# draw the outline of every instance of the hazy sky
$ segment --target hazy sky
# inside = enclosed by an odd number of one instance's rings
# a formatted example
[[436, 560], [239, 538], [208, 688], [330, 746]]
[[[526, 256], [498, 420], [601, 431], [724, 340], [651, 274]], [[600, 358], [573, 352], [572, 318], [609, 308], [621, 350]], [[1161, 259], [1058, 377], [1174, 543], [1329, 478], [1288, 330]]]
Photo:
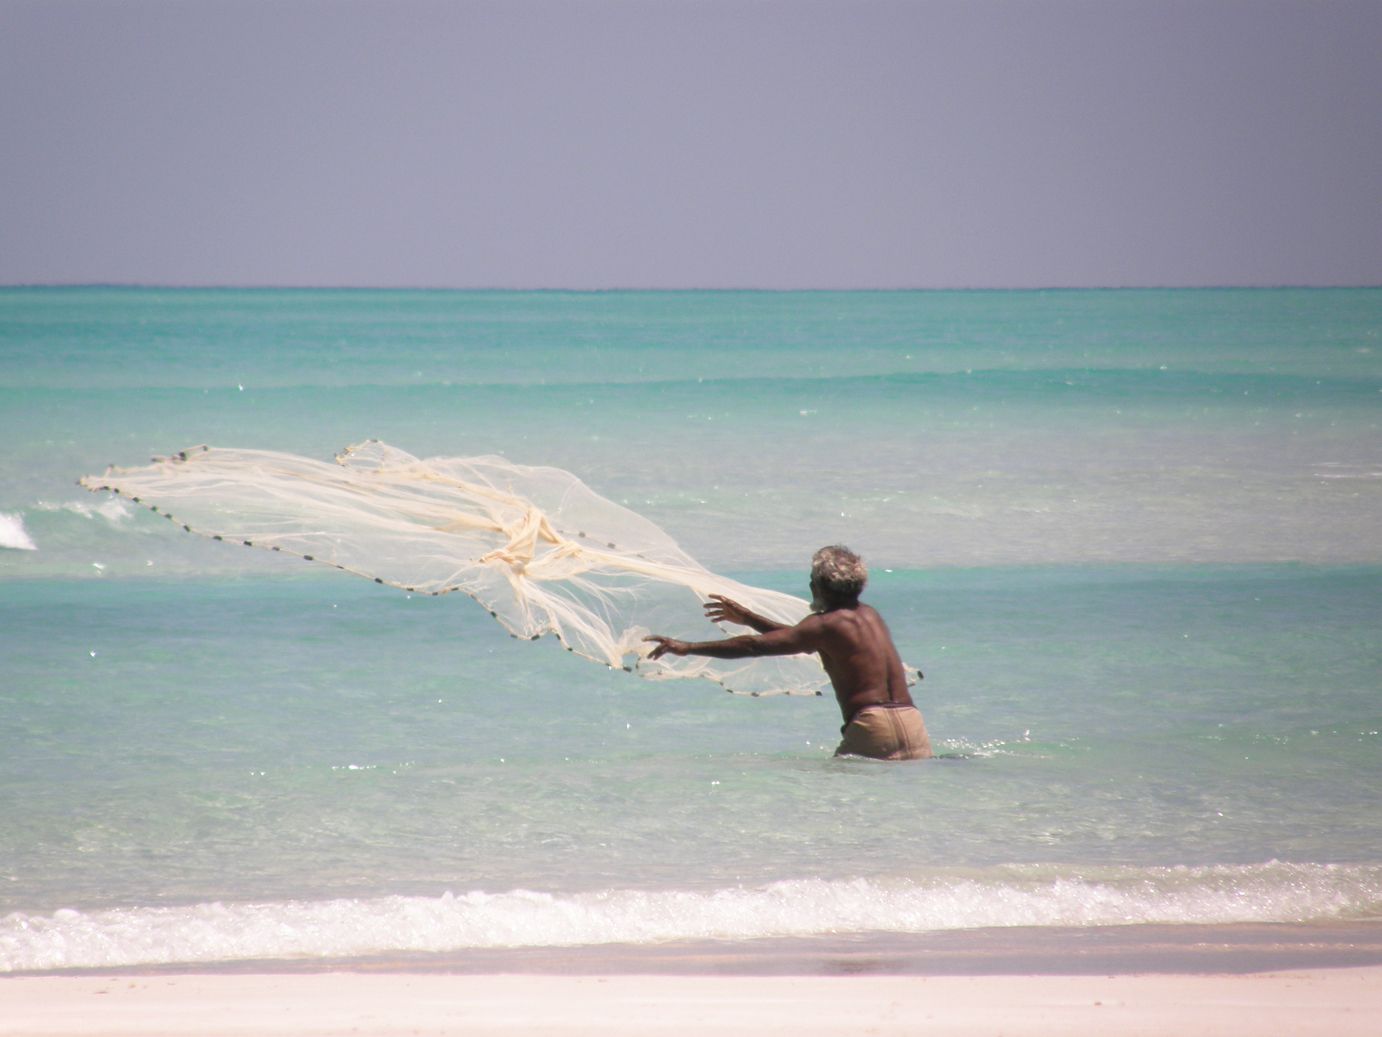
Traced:
[[562, 287], [887, 287], [1382, 283], [1382, 1], [975, 0], [898, 2], [781, 0], [510, 0], [438, 2], [0, 0], [0, 283], [71, 282]]

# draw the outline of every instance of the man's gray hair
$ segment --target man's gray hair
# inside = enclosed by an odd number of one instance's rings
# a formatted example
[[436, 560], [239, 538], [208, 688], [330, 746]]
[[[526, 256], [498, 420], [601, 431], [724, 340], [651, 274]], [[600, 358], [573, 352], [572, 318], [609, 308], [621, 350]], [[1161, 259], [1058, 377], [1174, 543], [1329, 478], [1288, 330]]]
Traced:
[[819, 587], [832, 597], [843, 598], [856, 598], [863, 590], [868, 578], [867, 567], [859, 556], [843, 545], [831, 545], [820, 549], [813, 556], [811, 574]]

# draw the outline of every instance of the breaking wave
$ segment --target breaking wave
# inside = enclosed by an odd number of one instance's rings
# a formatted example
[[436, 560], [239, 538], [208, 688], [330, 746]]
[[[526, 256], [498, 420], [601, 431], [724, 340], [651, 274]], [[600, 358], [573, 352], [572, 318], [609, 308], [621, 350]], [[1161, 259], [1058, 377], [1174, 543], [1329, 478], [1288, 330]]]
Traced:
[[1016, 866], [893, 881], [805, 879], [708, 891], [620, 889], [562, 895], [527, 891], [250, 903], [222, 903], [9, 915], [0, 921], [0, 971], [292, 958], [338, 958], [406, 952], [452, 952], [469, 949], [634, 944], [703, 939], [739, 940], [873, 932], [910, 933], [987, 927], [1296, 922], [1376, 917], [1382, 910], [1382, 866], [1270, 863], [1249, 866], [1065, 869], [1043, 866]]

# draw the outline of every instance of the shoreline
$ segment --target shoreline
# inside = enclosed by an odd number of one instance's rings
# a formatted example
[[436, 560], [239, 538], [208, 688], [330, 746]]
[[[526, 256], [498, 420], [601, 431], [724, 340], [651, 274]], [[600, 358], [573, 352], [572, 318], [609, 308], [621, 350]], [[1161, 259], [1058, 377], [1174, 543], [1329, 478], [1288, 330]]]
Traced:
[[1265, 1033], [1351, 1037], [1371, 1035], [1382, 1012], [1382, 920], [1323, 923], [1092, 927], [1080, 929], [996, 929], [747, 941], [688, 941], [669, 944], [510, 949], [358, 958], [251, 961], [14, 973], [0, 976], [0, 1037], [315, 1037], [346, 1032], [370, 1035], [626, 1037], [758, 1037], [763, 1034], [912, 1036], [921, 1034], [1027, 1037], [1162, 1037], [1166, 1034], [1259, 1037]]
[[0, 972], [0, 981], [22, 978], [193, 975], [295, 975], [337, 973], [475, 976], [480, 975], [695, 976], [915, 976], [1241, 975], [1272, 972], [1382, 966], [1382, 919], [1304, 923], [1258, 923], [1060, 927], [998, 927], [905, 934], [869, 933], [742, 940], [690, 940], [659, 943], [468, 949], [438, 952], [404, 952], [348, 957], [313, 957], [135, 964]]

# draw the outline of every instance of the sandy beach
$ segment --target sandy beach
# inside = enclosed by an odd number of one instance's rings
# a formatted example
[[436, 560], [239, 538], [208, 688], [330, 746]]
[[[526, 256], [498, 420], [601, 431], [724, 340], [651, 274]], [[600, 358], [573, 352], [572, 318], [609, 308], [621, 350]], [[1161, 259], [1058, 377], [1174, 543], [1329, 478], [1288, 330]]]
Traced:
[[19, 975], [0, 980], [0, 1036], [13, 1037], [252, 1035], [256, 1037], [305, 1037], [329, 1034], [527, 1035], [873, 1034], [1022, 1035], [1372, 1035], [1382, 1014], [1382, 938], [1370, 922], [1327, 925], [1145, 926], [1055, 930], [1011, 929], [880, 937], [502, 951], [350, 961], [311, 960], [219, 964], [194, 971], [176, 967]]
[[765, 977], [350, 974], [142, 975], [19, 978], [0, 983], [0, 1033], [7, 1035], [253, 1035], [281, 1037], [352, 1033], [379, 1035], [429, 1034], [696, 1035], [830, 1034], [1195, 1035], [1328, 1034], [1337, 1037], [1375, 1033], [1382, 1010], [1382, 967], [1235, 975]]

